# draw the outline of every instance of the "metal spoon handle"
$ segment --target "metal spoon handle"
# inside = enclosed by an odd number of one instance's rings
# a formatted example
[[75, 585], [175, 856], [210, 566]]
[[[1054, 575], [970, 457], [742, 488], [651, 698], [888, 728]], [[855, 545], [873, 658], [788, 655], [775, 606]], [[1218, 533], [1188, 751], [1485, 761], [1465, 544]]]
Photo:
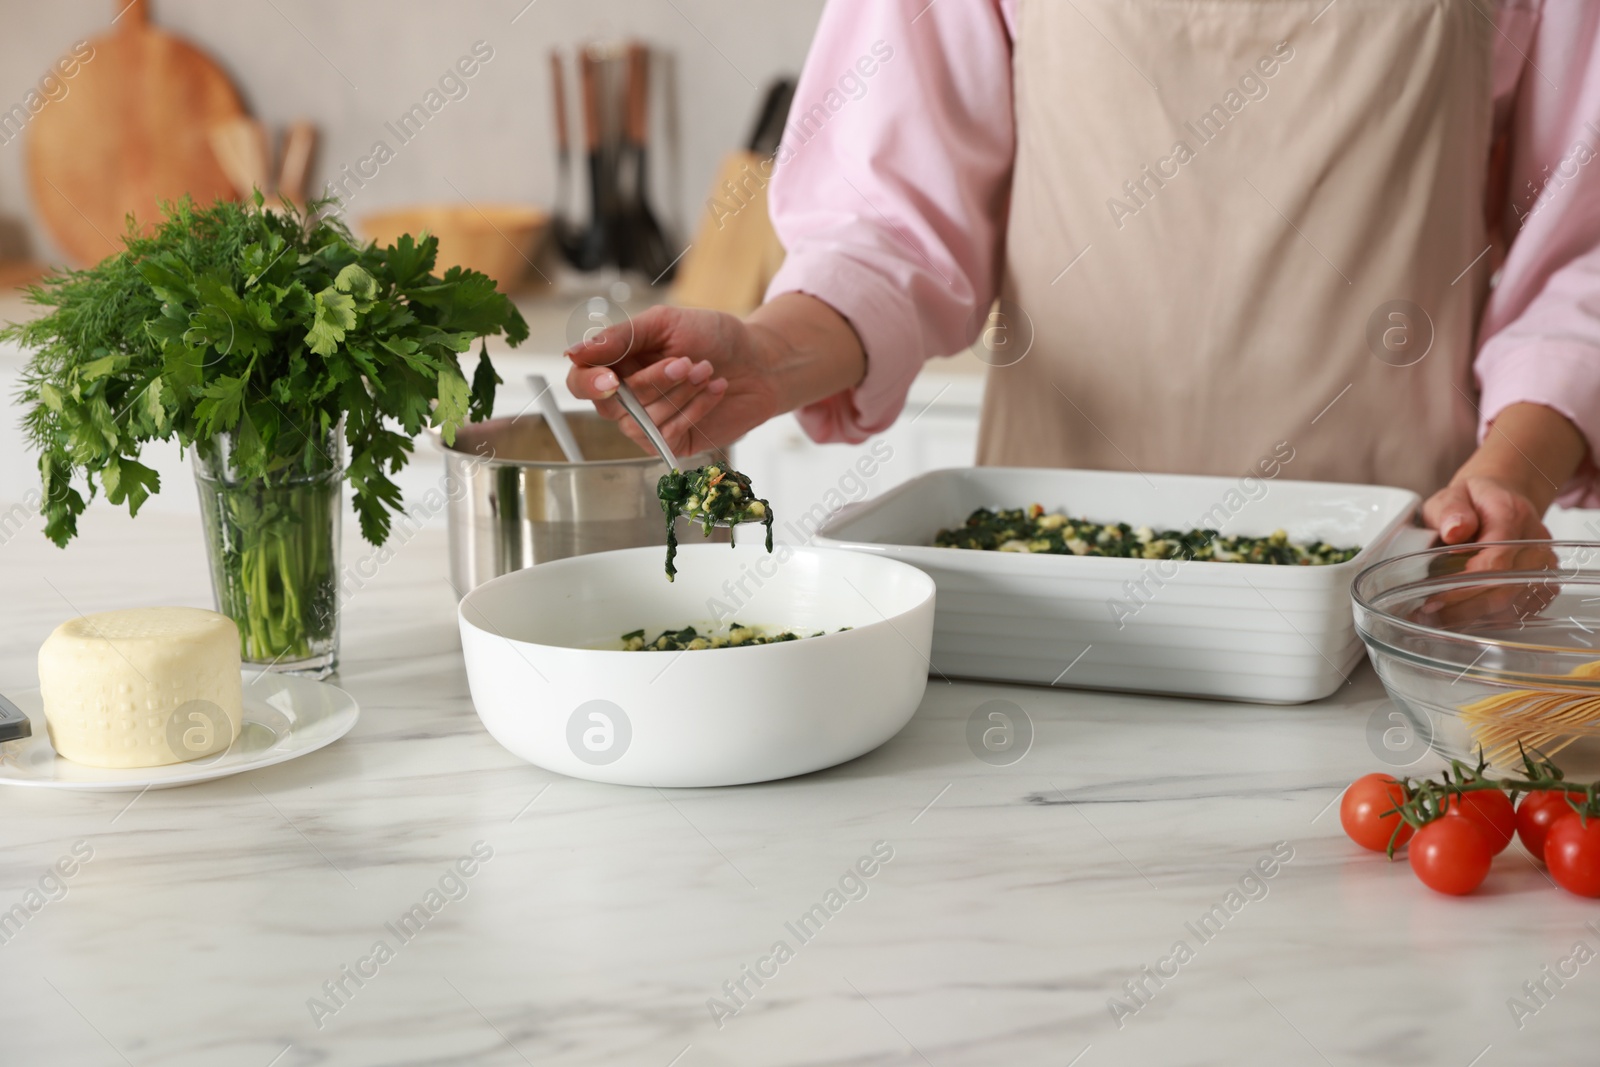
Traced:
[[581, 449], [564, 414], [560, 409], [547, 381], [542, 375], [530, 374], [528, 380], [535, 393], [535, 400], [548, 426], [569, 463], [584, 463], [584, 458]]
[[677, 459], [643, 405], [627, 383], [619, 380], [617, 396], [630, 416], [635, 420], [669, 468], [674, 471], [679, 469], [679, 464]]

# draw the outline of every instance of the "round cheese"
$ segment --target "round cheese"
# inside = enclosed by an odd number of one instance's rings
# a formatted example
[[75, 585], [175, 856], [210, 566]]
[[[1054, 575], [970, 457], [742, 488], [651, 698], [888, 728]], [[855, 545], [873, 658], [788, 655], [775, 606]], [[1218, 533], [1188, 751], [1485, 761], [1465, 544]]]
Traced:
[[51, 743], [58, 754], [79, 763], [108, 768], [152, 767], [225, 752], [239, 737], [243, 717], [239, 634], [232, 620], [215, 612], [185, 606], [110, 611], [78, 617], [61, 624], [41, 646], [38, 663], [42, 701]]

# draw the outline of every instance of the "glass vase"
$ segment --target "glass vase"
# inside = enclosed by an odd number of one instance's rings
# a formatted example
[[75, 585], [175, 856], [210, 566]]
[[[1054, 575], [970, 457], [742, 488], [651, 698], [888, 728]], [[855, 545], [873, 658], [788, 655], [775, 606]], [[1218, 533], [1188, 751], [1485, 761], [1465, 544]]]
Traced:
[[267, 476], [240, 477], [234, 459], [235, 443], [231, 435], [220, 435], [192, 450], [217, 611], [233, 619], [240, 632], [242, 662], [262, 669], [322, 678], [337, 668], [339, 636], [339, 563], [343, 468], [340, 428], [336, 426], [295, 455], [276, 458]]

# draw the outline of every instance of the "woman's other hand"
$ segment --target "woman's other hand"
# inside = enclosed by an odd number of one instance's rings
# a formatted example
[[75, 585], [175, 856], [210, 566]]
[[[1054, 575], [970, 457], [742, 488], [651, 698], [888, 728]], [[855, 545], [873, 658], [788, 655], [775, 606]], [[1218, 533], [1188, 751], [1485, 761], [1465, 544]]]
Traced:
[[1509, 405], [1495, 416], [1481, 444], [1451, 479], [1449, 484], [1425, 501], [1422, 514], [1426, 525], [1438, 531], [1442, 543], [1449, 545], [1472, 541], [1548, 539], [1549, 533], [1542, 521], [1544, 513], [1584, 460], [1588, 446], [1582, 434], [1564, 415], [1542, 404], [1522, 402]]
[[1542, 520], [1543, 512], [1523, 488], [1490, 477], [1469, 475], [1453, 480], [1451, 484], [1435, 493], [1423, 504], [1423, 517], [1427, 526], [1436, 530], [1443, 544], [1449, 545], [1472, 541], [1495, 541], [1548, 539], [1550, 535]]

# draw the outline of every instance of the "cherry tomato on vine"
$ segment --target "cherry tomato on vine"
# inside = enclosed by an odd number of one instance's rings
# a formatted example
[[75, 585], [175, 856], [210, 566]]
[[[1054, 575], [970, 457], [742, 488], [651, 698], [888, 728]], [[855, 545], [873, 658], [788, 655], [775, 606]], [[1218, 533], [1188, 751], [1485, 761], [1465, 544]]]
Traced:
[[[1358, 779], [1348, 787], [1340, 803], [1340, 820], [1345, 833], [1362, 848], [1385, 853], [1393, 836], [1397, 848], [1404, 845], [1411, 837], [1414, 830], [1392, 811], [1406, 799], [1401, 785], [1391, 777], [1377, 772]], [[1394, 837], [1397, 826], [1400, 834]]]
[[1509, 845], [1517, 828], [1516, 812], [1509, 798], [1498, 789], [1472, 791], [1460, 795], [1451, 802], [1447, 812], [1449, 816], [1469, 819], [1482, 831], [1494, 854], [1498, 854]]
[[1425, 885], [1441, 893], [1460, 895], [1471, 893], [1484, 881], [1492, 865], [1493, 853], [1490, 841], [1473, 819], [1447, 816], [1428, 823], [1418, 830], [1409, 847], [1409, 861], [1414, 872]]
[[1570, 810], [1550, 826], [1545, 843], [1544, 858], [1553, 879], [1563, 888], [1580, 896], [1600, 898], [1600, 818], [1591, 817], [1586, 820]]
[[1540, 791], [1530, 793], [1523, 798], [1516, 809], [1516, 822], [1518, 835], [1529, 852], [1537, 859], [1543, 860], [1546, 840], [1551, 827], [1565, 815], [1574, 813], [1567, 797], [1580, 804], [1585, 800], [1585, 794]]

